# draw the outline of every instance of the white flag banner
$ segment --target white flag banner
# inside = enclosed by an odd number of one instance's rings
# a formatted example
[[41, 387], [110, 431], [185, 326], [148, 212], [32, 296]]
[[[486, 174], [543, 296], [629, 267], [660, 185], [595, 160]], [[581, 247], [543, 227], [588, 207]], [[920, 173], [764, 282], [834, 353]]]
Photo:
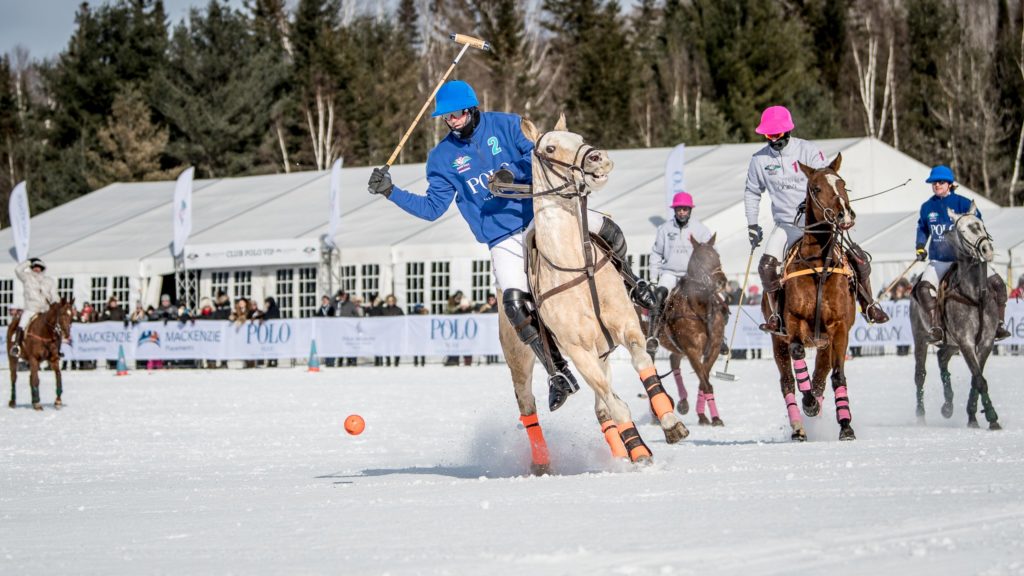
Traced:
[[24, 181], [16, 185], [10, 196], [9, 205], [9, 215], [11, 222], [16, 261], [21, 262], [27, 260], [29, 252], [30, 234], [30, 213], [27, 195], [26, 183]]
[[341, 215], [341, 198], [340, 200], [341, 172], [343, 159], [339, 158], [333, 164], [331, 169], [329, 189], [329, 216], [328, 229], [324, 237], [325, 243], [332, 248], [336, 247], [334, 239], [338, 231]]
[[684, 175], [685, 157], [685, 144], [678, 144], [669, 154], [666, 164], [665, 175], [666, 197], [666, 207], [670, 207], [674, 195], [685, 190], [685, 179]]
[[174, 256], [182, 255], [186, 242], [191, 232], [192, 224], [192, 187], [194, 171], [194, 167], [188, 167], [178, 178], [175, 187], [173, 205], [173, 241], [172, 252]]

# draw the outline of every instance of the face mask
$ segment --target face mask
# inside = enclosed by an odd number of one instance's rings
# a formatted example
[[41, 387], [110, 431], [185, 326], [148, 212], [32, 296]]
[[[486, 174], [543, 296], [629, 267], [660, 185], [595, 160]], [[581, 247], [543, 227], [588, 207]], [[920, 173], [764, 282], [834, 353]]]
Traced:
[[770, 141], [769, 144], [770, 147], [777, 152], [781, 152], [788, 144], [790, 140], [790, 134], [787, 132], [781, 137], [774, 141]]
[[479, 122], [480, 116], [479, 108], [473, 107], [470, 111], [470, 118], [463, 127], [458, 130], [450, 130], [457, 138], [464, 139], [469, 139], [472, 135]]

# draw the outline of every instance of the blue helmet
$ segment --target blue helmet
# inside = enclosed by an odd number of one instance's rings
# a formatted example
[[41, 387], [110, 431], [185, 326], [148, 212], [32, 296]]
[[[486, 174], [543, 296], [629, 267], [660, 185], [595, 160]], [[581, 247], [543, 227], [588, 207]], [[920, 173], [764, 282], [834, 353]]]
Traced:
[[435, 110], [431, 117], [438, 117], [444, 114], [478, 106], [478, 99], [472, 87], [467, 82], [457, 80], [445, 83], [439, 90], [436, 95], [435, 104]]
[[932, 168], [929, 176], [926, 181], [926, 183], [945, 182], [953, 183], [955, 180], [953, 171], [947, 166], [943, 165], [938, 165]]

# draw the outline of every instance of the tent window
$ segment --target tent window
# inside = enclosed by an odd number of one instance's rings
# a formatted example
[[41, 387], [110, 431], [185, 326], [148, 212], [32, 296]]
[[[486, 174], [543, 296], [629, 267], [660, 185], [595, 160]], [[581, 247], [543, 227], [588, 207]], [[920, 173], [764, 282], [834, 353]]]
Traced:
[[251, 283], [252, 271], [234, 271], [234, 279], [233, 294], [236, 299], [243, 297], [247, 299], [251, 299]]
[[431, 301], [430, 306], [432, 314], [444, 314], [450, 289], [450, 261], [438, 261], [431, 263]]
[[111, 295], [117, 299], [123, 309], [127, 310], [130, 296], [130, 291], [129, 276], [114, 276], [112, 279], [113, 286]]
[[354, 265], [344, 265], [340, 267], [340, 288], [346, 292], [351, 294], [356, 290], [357, 282], [357, 267]]
[[492, 288], [491, 267], [491, 259], [484, 259], [482, 260], [474, 260], [472, 263], [472, 291], [471, 295], [473, 303], [481, 303], [486, 302], [486, 297], [490, 293]]
[[105, 307], [108, 294], [108, 277], [93, 277], [91, 280], [91, 295], [90, 300], [92, 303], [94, 308], [101, 309]]
[[230, 274], [227, 272], [212, 272], [210, 278], [210, 296], [215, 299], [220, 292], [229, 293], [229, 286]]
[[317, 309], [317, 267], [304, 267], [299, 269], [299, 303], [298, 316], [302, 318], [312, 317]]
[[0, 279], [0, 325], [8, 325], [10, 321], [10, 309], [13, 303], [14, 291], [14, 283], [13, 279]]
[[424, 274], [425, 266], [423, 262], [406, 262], [406, 294], [407, 312], [412, 313], [415, 306], [424, 304]]
[[379, 295], [379, 280], [380, 268], [379, 264], [362, 264], [362, 295], [365, 305], [370, 306], [374, 297]]
[[294, 318], [294, 288], [293, 283], [294, 271], [291, 269], [280, 269], [276, 271], [276, 297], [280, 313], [282, 318]]
[[74, 278], [70, 277], [62, 277], [57, 279], [58, 285], [58, 296], [69, 301], [74, 297]]
[[639, 277], [650, 282], [651, 281], [650, 274], [650, 254], [641, 254], [639, 260], [640, 260], [639, 271]]

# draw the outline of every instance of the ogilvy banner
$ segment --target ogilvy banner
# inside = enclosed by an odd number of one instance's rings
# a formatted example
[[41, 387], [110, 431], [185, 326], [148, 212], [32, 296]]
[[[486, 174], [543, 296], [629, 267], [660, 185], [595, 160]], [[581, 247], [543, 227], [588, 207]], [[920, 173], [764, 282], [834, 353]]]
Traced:
[[[120, 323], [73, 324], [71, 344], [64, 347], [66, 357], [75, 360], [117, 359], [121, 347], [128, 359], [212, 359], [306, 358], [315, 338], [319, 355], [325, 357], [413, 355], [435, 356], [500, 354], [497, 314], [464, 315], [274, 320], [262, 323], [248, 322], [238, 325], [225, 321], [168, 322], [149, 322], [127, 327]], [[883, 325], [868, 325], [860, 315], [850, 333], [850, 346], [892, 346], [913, 344], [908, 301], [882, 303], [893, 320]], [[725, 334], [727, 339], [732, 334], [732, 322], [739, 320], [734, 349], [770, 348], [770, 338], [756, 327], [763, 321], [758, 307], [745, 305], [741, 311], [734, 307]], [[1024, 345], [1024, 303], [1009, 302], [1006, 323], [1013, 336], [1001, 344]]]

